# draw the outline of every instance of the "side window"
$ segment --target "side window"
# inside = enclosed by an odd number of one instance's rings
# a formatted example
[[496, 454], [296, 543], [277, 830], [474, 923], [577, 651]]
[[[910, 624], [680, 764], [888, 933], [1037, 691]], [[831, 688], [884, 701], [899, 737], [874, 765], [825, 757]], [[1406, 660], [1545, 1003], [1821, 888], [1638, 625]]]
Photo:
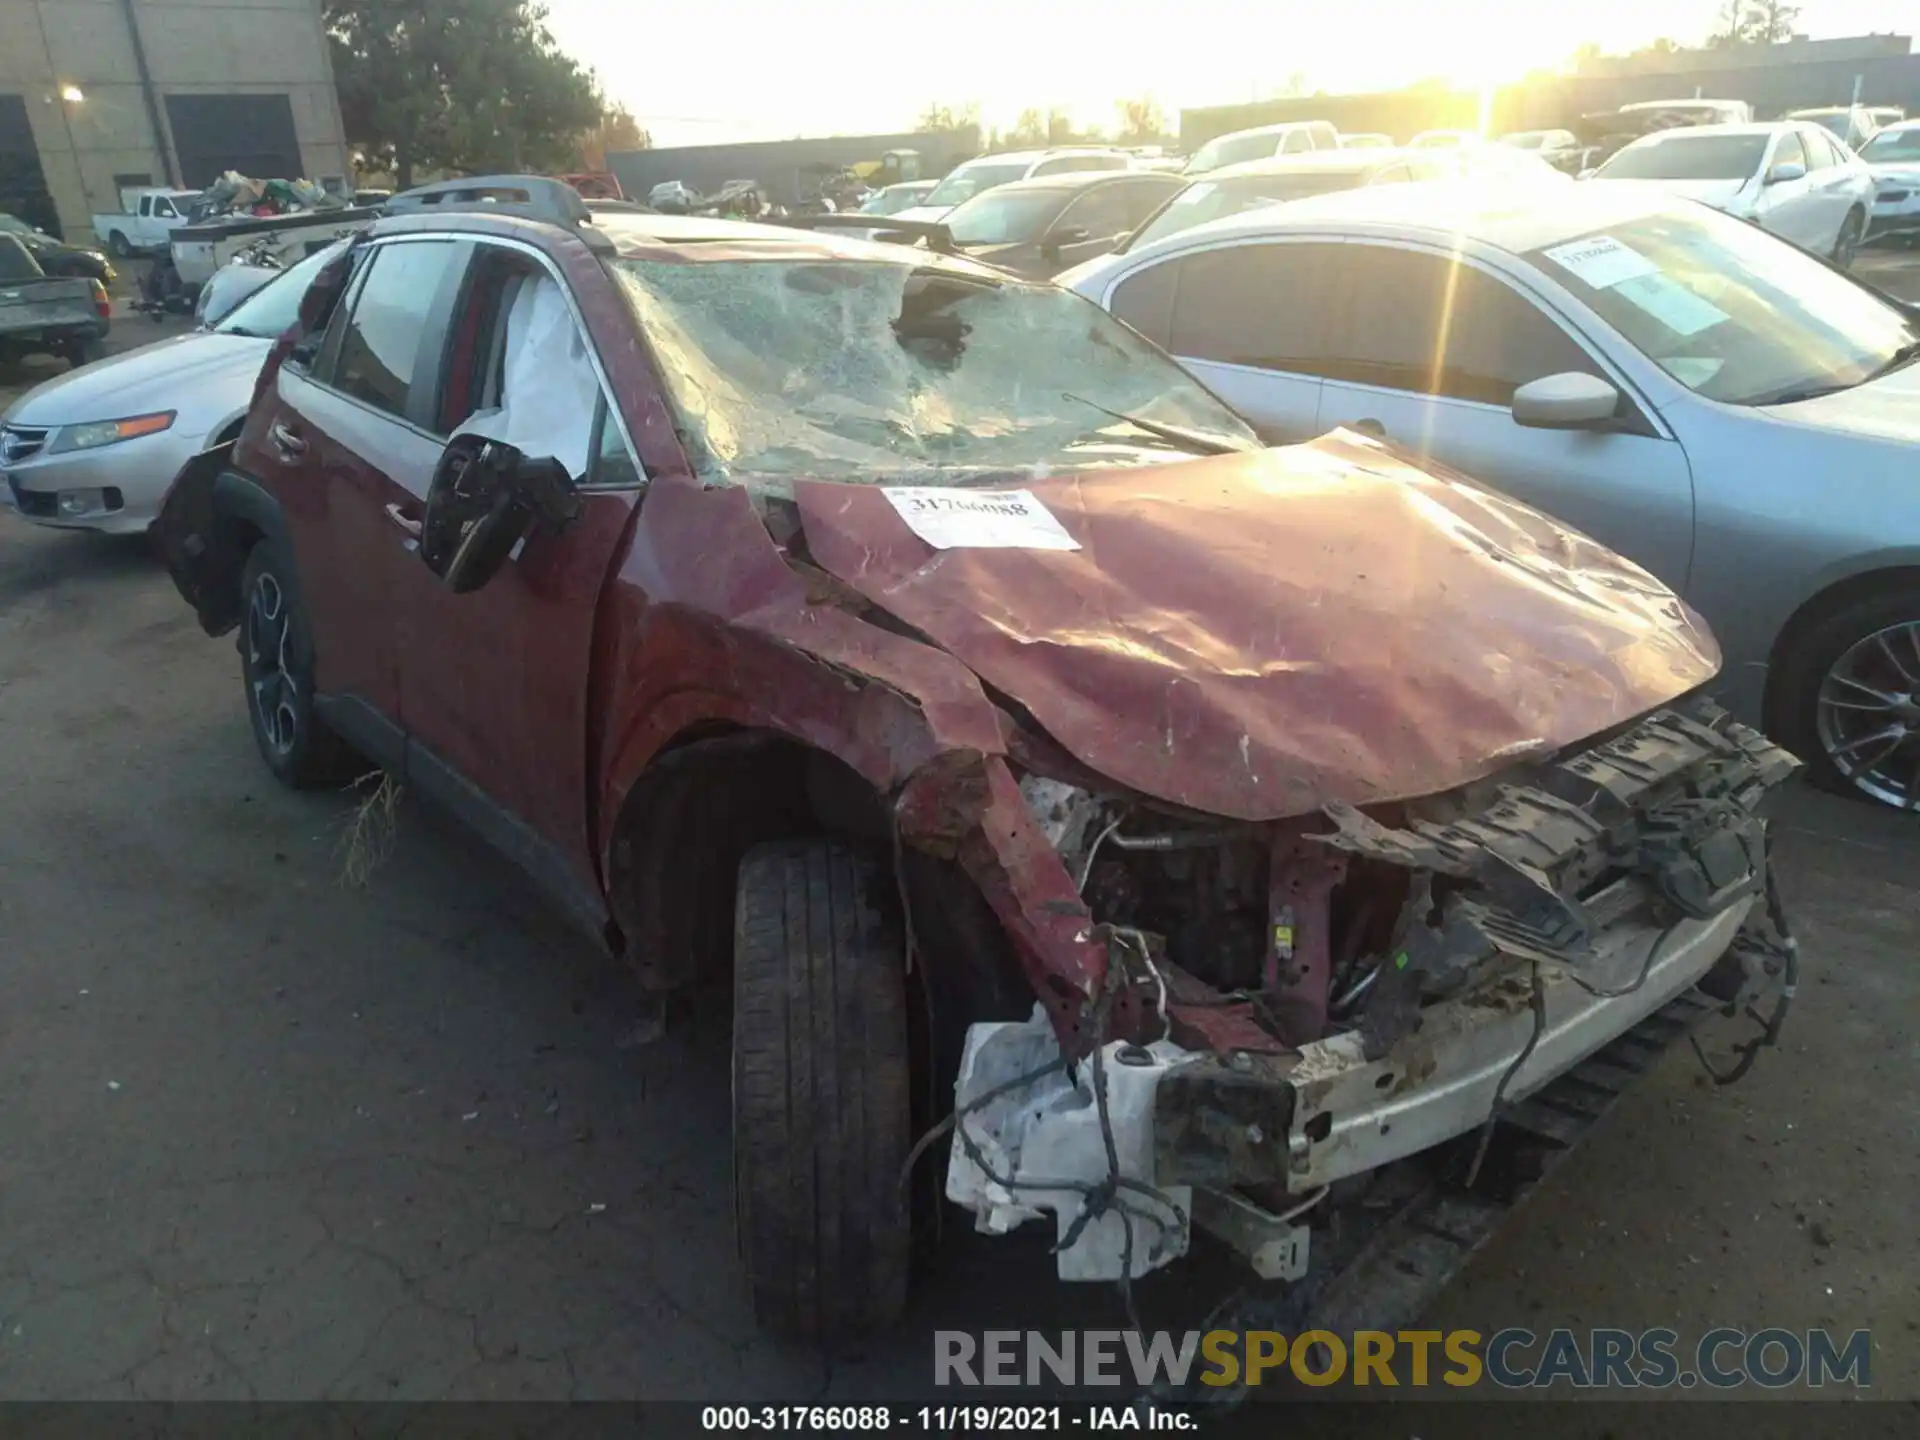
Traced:
[[412, 241], [375, 247], [341, 332], [327, 380], [339, 391], [398, 418], [409, 418], [409, 403], [431, 311], [461, 250], [449, 241]]
[[1168, 262], [1152, 266], [1134, 274], [1121, 282], [1112, 295], [1109, 307], [1112, 314], [1158, 346], [1168, 349], [1179, 262]]
[[1118, 157], [1096, 154], [1079, 154], [1058, 157], [1039, 163], [1032, 172], [1035, 176], [1094, 170], [1107, 170], [1124, 168], [1124, 160]]
[[1601, 374], [1589, 356], [1552, 318], [1502, 280], [1448, 256], [1355, 243], [1341, 257], [1345, 309], [1326, 372], [1330, 378], [1495, 405], [1508, 405], [1517, 386], [1550, 375], [1572, 371]]
[[1772, 164], [1776, 166], [1788, 164], [1800, 164], [1810, 171], [1816, 167], [1813, 159], [1797, 134], [1790, 131], [1781, 135], [1777, 142]]
[[1313, 148], [1310, 135], [1304, 129], [1287, 133], [1284, 143], [1279, 153], [1286, 154], [1305, 152]]
[[1166, 199], [1182, 187], [1145, 181], [1129, 181], [1116, 186], [1124, 193], [1127, 210], [1127, 228], [1129, 232], [1157, 212]]
[[154, 214], [161, 218], [177, 218], [177, 212], [173, 203], [170, 199], [163, 197], [156, 199], [154, 205]]
[[577, 481], [593, 474], [602, 402], [598, 373], [560, 281], [520, 252], [480, 245], [465, 287], [447, 328], [444, 380], [434, 411], [441, 433], [476, 433], [516, 446], [529, 456], [554, 456]]
[[1831, 167], [1840, 163], [1831, 140], [1825, 133], [1811, 130], [1801, 134], [1809, 170], [1813, 171]]
[[1169, 347], [1178, 356], [1308, 375], [1321, 372], [1333, 260], [1344, 246], [1309, 243], [1252, 244], [1204, 252], [1180, 260]]
[[1397, 162], [1379, 168], [1368, 175], [1365, 184], [1374, 185], [1411, 182], [1414, 178], [1414, 172], [1404, 163]]
[[1089, 240], [1119, 236], [1132, 228], [1125, 188], [1120, 185], [1103, 183], [1077, 198], [1063, 212], [1052, 228], [1057, 231], [1070, 227], [1083, 227]]
[[351, 312], [374, 251], [359, 247], [349, 253], [349, 272], [327, 317], [324, 330], [317, 335], [310, 334], [288, 357], [288, 363], [297, 367], [309, 365], [311, 378], [330, 384]]
[[595, 423], [596, 429], [593, 451], [587, 483], [597, 488], [618, 488], [638, 485], [644, 477], [640, 467], [628, 447], [609, 404], [603, 394], [600, 401]]

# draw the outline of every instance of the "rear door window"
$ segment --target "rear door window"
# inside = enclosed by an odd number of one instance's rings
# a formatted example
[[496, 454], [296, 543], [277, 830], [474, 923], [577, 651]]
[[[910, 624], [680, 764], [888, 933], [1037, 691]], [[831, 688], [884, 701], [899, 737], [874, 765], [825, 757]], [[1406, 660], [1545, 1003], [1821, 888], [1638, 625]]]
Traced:
[[1586, 353], [1557, 322], [1503, 280], [1460, 260], [1431, 253], [1356, 243], [1343, 247], [1339, 260], [1341, 301], [1322, 372], [1327, 378], [1492, 405], [1508, 405], [1516, 387], [1550, 375], [1575, 371], [1607, 378]]
[[430, 421], [429, 416], [415, 414], [414, 391], [421, 359], [430, 353], [437, 358], [442, 337], [430, 323], [446, 284], [455, 279], [466, 248], [451, 241], [429, 240], [385, 244], [374, 249], [348, 315], [340, 329], [337, 348], [330, 342], [323, 360], [332, 362], [318, 378], [341, 392], [394, 417], [417, 422]]
[[1307, 242], [1252, 244], [1202, 252], [1170, 263], [1178, 268], [1168, 349], [1182, 357], [1298, 374], [1320, 374], [1325, 361], [1333, 260], [1345, 246]]
[[1165, 262], [1147, 268], [1128, 277], [1117, 286], [1110, 300], [1109, 309], [1114, 316], [1163, 349], [1169, 348], [1169, 335], [1178, 276], [1177, 262]]
[[1088, 239], [1101, 239], [1121, 235], [1131, 230], [1132, 224], [1126, 191], [1121, 185], [1102, 183], [1077, 198], [1066, 208], [1051, 228], [1056, 231], [1071, 227], [1083, 227]]
[[601, 435], [603, 395], [590, 351], [560, 282], [529, 256], [482, 243], [448, 325], [435, 429], [444, 434], [474, 433], [517, 446], [527, 457], [556, 457], [576, 481], [591, 473]]
[[1169, 183], [1171, 177], [1159, 180], [1141, 179], [1115, 183], [1126, 199], [1129, 231], [1143, 222], [1157, 211], [1169, 196], [1181, 188], [1179, 182]]

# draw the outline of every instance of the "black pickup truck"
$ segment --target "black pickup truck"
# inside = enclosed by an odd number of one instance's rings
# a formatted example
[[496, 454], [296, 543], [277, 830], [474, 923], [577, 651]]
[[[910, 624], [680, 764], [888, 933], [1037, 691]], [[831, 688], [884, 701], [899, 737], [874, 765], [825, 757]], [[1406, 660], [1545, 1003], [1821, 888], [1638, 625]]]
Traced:
[[77, 367], [104, 356], [104, 340], [109, 328], [110, 305], [104, 286], [96, 279], [49, 277], [17, 237], [0, 233], [0, 365], [32, 353], [55, 354]]

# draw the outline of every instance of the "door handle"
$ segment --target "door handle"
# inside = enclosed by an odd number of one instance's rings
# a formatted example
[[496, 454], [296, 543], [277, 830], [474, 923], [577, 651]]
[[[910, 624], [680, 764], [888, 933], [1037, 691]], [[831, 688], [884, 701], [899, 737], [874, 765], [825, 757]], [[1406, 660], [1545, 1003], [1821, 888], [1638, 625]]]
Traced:
[[1383, 423], [1374, 418], [1368, 417], [1352, 422], [1350, 427], [1356, 431], [1374, 438], [1382, 440], [1387, 439], [1387, 433]]
[[385, 507], [385, 512], [389, 520], [398, 528], [414, 539], [418, 539], [422, 532], [422, 521], [408, 514], [405, 508], [400, 503], [388, 503]]
[[293, 463], [304, 457], [308, 450], [308, 442], [280, 421], [270, 426], [269, 439], [277, 456], [283, 463]]

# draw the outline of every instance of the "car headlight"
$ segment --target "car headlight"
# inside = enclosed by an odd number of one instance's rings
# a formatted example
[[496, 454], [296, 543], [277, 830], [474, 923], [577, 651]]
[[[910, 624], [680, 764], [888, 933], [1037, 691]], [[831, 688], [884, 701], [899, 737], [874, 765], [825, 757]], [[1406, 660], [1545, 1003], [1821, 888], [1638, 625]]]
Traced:
[[165, 431], [173, 425], [177, 412], [167, 411], [116, 420], [88, 423], [63, 427], [58, 439], [49, 448], [49, 453], [60, 453], [97, 448], [127, 440]]

